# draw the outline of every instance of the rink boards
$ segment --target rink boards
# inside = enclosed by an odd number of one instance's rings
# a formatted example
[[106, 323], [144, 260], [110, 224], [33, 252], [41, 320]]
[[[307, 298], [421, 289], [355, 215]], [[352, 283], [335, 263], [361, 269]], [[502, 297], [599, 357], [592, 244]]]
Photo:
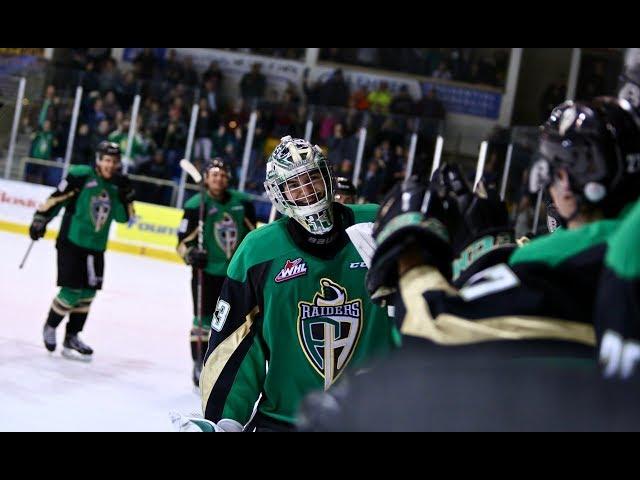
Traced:
[[[108, 250], [144, 256], [173, 262], [182, 263], [182, 259], [176, 254], [177, 232], [182, 216], [182, 210], [134, 201], [135, 217], [127, 224], [112, 223], [109, 236]], [[0, 231], [4, 231], [26, 235], [36, 208], [46, 200], [56, 188], [16, 181], [0, 180]], [[63, 214], [60, 214], [48, 224], [46, 238], [55, 238], [59, 230]]]

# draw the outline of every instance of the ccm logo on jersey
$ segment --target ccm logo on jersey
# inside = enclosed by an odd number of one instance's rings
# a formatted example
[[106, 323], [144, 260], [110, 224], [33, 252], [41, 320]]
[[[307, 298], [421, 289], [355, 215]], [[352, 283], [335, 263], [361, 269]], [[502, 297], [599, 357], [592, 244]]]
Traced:
[[352, 269], [367, 268], [367, 266], [365, 262], [357, 262], [353, 263], [350, 263], [350, 264], [349, 268]]
[[306, 264], [302, 258], [297, 259], [292, 261], [288, 259], [284, 267], [278, 274], [274, 279], [276, 283], [281, 283], [307, 274], [307, 268]]

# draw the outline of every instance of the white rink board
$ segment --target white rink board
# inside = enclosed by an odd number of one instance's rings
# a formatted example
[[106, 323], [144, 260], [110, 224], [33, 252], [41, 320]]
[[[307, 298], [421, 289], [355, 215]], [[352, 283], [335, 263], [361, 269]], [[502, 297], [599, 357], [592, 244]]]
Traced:
[[93, 362], [88, 364], [67, 360], [60, 356], [60, 347], [64, 333], [64, 322], [58, 329], [58, 349], [53, 355], [47, 352], [42, 342], [42, 329], [52, 300], [56, 293], [56, 253], [52, 239], [36, 242], [24, 270], [17, 269], [29, 243], [28, 236], [0, 232], [0, 302], [2, 325], [0, 332], [0, 431], [171, 431], [168, 411], [174, 410], [187, 414], [200, 411], [200, 400], [191, 383], [192, 364], [188, 341], [192, 318], [189, 268], [182, 265], [107, 251], [104, 289], [98, 294], [81, 337], [95, 350]]
[[[23, 182], [0, 179], [0, 220], [25, 225], [30, 224], [37, 207], [44, 203], [51, 194], [55, 191], [54, 187], [40, 185]], [[48, 230], [58, 231], [61, 221], [62, 215], [60, 214], [50, 222], [48, 226]]]

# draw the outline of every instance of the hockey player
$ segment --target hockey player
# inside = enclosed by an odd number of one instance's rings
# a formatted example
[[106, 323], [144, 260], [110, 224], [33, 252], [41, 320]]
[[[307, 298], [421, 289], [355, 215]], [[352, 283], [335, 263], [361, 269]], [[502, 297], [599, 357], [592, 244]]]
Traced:
[[[303, 410], [302, 421], [308, 425], [351, 428], [410, 429], [554, 429], [630, 427], [616, 422], [630, 412], [624, 391], [609, 398], [606, 388], [598, 382], [593, 311], [607, 241], [620, 225], [619, 215], [640, 194], [637, 171], [633, 166], [640, 153], [640, 129], [629, 103], [611, 98], [599, 98], [590, 102], [566, 103], [554, 110], [541, 132], [539, 152], [546, 164], [547, 182], [552, 199], [568, 227], [535, 239], [512, 252], [507, 261], [473, 274], [459, 290], [451, 284], [452, 247], [467, 233], [496, 227], [490, 200], [467, 204], [477, 211], [462, 210], [449, 178], [457, 174], [445, 165], [428, 187], [414, 183], [396, 187], [383, 203], [373, 232], [378, 244], [366, 282], [374, 298], [397, 287], [396, 317], [403, 335], [403, 351], [377, 371], [357, 379], [331, 398], [312, 400]], [[375, 397], [381, 383], [391, 390], [403, 391], [413, 384], [415, 396]], [[620, 409], [605, 417], [596, 410], [609, 399]], [[443, 395], [459, 395], [446, 402], [448, 413], [443, 408]], [[335, 416], [320, 406], [335, 406]], [[378, 398], [367, 407], [364, 398]], [[378, 423], [364, 426], [364, 418]], [[636, 414], [633, 425], [640, 425]]]
[[105, 141], [99, 144], [96, 154], [95, 169], [85, 165], [73, 166], [56, 190], [36, 212], [29, 230], [30, 237], [35, 241], [43, 237], [48, 223], [64, 208], [65, 212], [56, 244], [58, 255], [58, 285], [62, 288], [52, 304], [43, 332], [45, 347], [52, 353], [56, 348], [56, 329], [65, 317], [69, 314], [62, 354], [66, 357], [87, 361], [91, 360], [93, 350], [79, 339], [78, 334], [82, 331], [97, 291], [102, 288], [104, 267], [104, 252], [106, 248], [111, 222], [126, 223], [133, 214], [134, 191], [128, 178], [120, 173], [121, 153], [117, 144]]
[[344, 177], [335, 177], [335, 189], [334, 200], [339, 203], [344, 204], [353, 204], [357, 203], [357, 194], [356, 189], [352, 182], [348, 178]]
[[[271, 200], [284, 217], [249, 234], [232, 259], [215, 311], [205, 364], [200, 381], [204, 416], [220, 430], [233, 431], [289, 431], [294, 429], [295, 416], [301, 399], [308, 391], [329, 389], [346, 369], [360, 367], [371, 358], [388, 353], [400, 340], [385, 311], [371, 302], [364, 286], [366, 266], [345, 232], [346, 228], [356, 223], [373, 221], [377, 208], [373, 205], [346, 206], [333, 202], [334, 183], [322, 151], [304, 140], [287, 137], [283, 138], [268, 160], [265, 187]], [[257, 410], [250, 424], [255, 403], [259, 399]]]
[[[637, 202], [631, 211], [624, 219], [617, 231], [609, 238], [607, 252], [599, 288], [595, 314], [595, 325], [601, 339], [600, 350], [600, 359], [606, 376], [626, 379], [638, 374], [640, 359], [640, 247], [640, 203]], [[625, 66], [621, 76], [619, 98], [628, 101], [640, 117], [640, 48], [629, 48], [625, 56]], [[636, 157], [630, 168], [640, 171], [640, 157]]]
[[[201, 194], [194, 195], [185, 205], [184, 216], [178, 234], [178, 252], [185, 262], [193, 268], [192, 291], [194, 317], [190, 337], [191, 354], [194, 362], [192, 378], [195, 386], [199, 386], [199, 379], [210, 330], [211, 320], [230, 261], [237, 248], [249, 232], [255, 229], [256, 221], [255, 209], [249, 197], [240, 192], [228, 188], [230, 177], [229, 169], [222, 159], [217, 158], [206, 163], [204, 167], [205, 195], [203, 249], [199, 248], [197, 243]], [[198, 269], [203, 269], [202, 304], [202, 318], [198, 310]]]

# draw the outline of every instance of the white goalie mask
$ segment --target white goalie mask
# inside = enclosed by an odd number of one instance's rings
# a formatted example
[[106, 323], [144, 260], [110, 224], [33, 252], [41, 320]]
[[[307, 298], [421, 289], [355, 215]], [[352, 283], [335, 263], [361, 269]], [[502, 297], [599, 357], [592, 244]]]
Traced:
[[281, 214], [292, 218], [302, 225], [310, 234], [319, 235], [327, 233], [333, 228], [333, 214], [331, 205], [333, 197], [333, 183], [327, 162], [321, 150], [317, 145], [313, 146], [304, 139], [295, 139], [290, 136], [285, 136], [281, 141], [267, 161], [265, 188], [270, 199], [276, 208]]

